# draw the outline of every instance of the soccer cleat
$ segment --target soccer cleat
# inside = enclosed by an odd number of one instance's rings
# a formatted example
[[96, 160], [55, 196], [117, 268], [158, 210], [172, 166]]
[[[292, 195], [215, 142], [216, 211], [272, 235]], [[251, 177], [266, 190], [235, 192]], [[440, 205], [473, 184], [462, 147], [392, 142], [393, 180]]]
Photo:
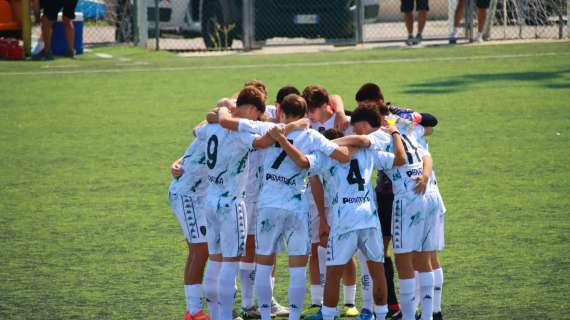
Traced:
[[416, 45], [421, 44], [422, 40], [423, 40], [422, 35], [421, 33], [418, 33], [415, 38], [414, 37], [413, 44]]
[[457, 37], [455, 35], [451, 35], [449, 39], [449, 44], [456, 44], [457, 42]]
[[47, 52], [42, 50], [42, 51], [32, 56], [32, 60], [39, 61], [43, 61], [52, 60], [54, 59], [52, 54], [50, 53], [52, 52]]
[[312, 304], [311, 306], [303, 311], [301, 316], [302, 318], [306, 318], [306, 317], [314, 314], [318, 312], [321, 308], [321, 306], [316, 304]]
[[359, 312], [357, 308], [353, 305], [345, 304], [342, 308], [341, 313], [341, 317], [357, 317], [359, 314]]
[[244, 320], [241, 315], [240, 312], [235, 309], [233, 309], [232, 312], [232, 320]]
[[257, 307], [258, 306], [252, 306], [248, 308], [242, 308], [242, 312], [241, 315], [244, 320], [247, 319], [261, 319], [261, 315]]
[[75, 58], [75, 50], [68, 50], [64, 55], [65, 57], [73, 59]]
[[394, 311], [389, 311], [387, 315], [386, 319], [397, 320], [403, 319], [402, 318], [402, 314], [400, 310], [392, 310]]
[[[359, 315], [356, 319], [361, 320], [374, 320], [375, 318], [374, 314], [368, 309], [366, 308], [362, 308]], [[379, 319], [382, 320], [384, 319]]]
[[[188, 315], [191, 317], [188, 319], [195, 320], [210, 320], [210, 319], [209, 315], [204, 312], [203, 310], [200, 310], [194, 314], [190, 316], [189, 312]], [[189, 320], [187, 319], [186, 318], [186, 314], [185, 316], [185, 320]]]
[[316, 313], [310, 314], [304, 317], [304, 320], [322, 320], [323, 318], [322, 312], [320, 308], [319, 309]]
[[433, 320], [443, 320], [442, 314], [441, 311], [439, 312], [433, 313]]
[[406, 41], [405, 40], [406, 45], [410, 46], [414, 45], [414, 37], [411, 35], [409, 35]]
[[281, 305], [273, 298], [272, 301], [271, 312], [271, 316], [274, 317], [288, 317], [290, 312], [289, 313], [289, 309]]

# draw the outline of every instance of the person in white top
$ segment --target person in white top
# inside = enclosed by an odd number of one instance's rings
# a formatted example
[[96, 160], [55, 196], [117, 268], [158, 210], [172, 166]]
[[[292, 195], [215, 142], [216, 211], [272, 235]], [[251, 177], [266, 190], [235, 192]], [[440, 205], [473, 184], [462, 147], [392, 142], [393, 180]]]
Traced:
[[[434, 274], [431, 263], [432, 253], [443, 249], [443, 218], [445, 211], [445, 207], [434, 183], [429, 183], [432, 172], [432, 159], [428, 152], [421, 147], [413, 135], [402, 134], [408, 162], [404, 166], [385, 171], [386, 174], [391, 181], [394, 194], [394, 202], [392, 222], [393, 245], [400, 282], [400, 303], [404, 320], [415, 320], [415, 299], [416, 281], [413, 269], [419, 270], [419, 280], [422, 309], [422, 319], [427, 320], [432, 318], [433, 310], [434, 284]], [[374, 135], [370, 136], [375, 139]]]
[[[373, 189], [370, 180], [374, 168], [387, 169], [404, 163], [405, 157], [402, 144], [395, 127], [386, 130], [393, 133], [396, 149], [396, 157], [392, 154], [380, 151], [375, 148], [362, 149], [355, 151], [349, 164], [340, 164], [322, 154], [310, 154], [306, 156], [298, 150], [288, 154], [292, 159], [297, 159], [306, 165], [310, 164], [311, 170], [319, 171], [330, 180], [326, 182], [327, 188], [333, 189], [332, 212], [329, 223], [331, 227], [327, 251], [327, 272], [324, 304], [321, 315], [323, 319], [334, 319], [337, 312], [336, 307], [339, 295], [339, 281], [344, 270], [344, 266], [359, 249], [367, 261], [374, 287], [375, 314], [377, 319], [383, 319], [388, 311], [386, 301], [386, 286], [383, 268], [383, 248], [377, 210], [375, 205]], [[369, 131], [378, 129], [380, 122], [380, 118], [375, 107], [364, 111], [355, 110], [356, 117], [351, 119], [352, 124], [355, 120], [366, 123]], [[360, 316], [372, 317], [371, 310], [363, 309]]]
[[[261, 160], [257, 149], [251, 147], [248, 159], [248, 176], [246, 190], [246, 199], [245, 203], [247, 216], [246, 234], [247, 232], [245, 255], [241, 258], [239, 275], [240, 279], [242, 310], [241, 316], [245, 319], [254, 319], [259, 318], [260, 314], [254, 303], [254, 293], [255, 265], [254, 261], [255, 255], [255, 228], [257, 212], [257, 199], [260, 188], [260, 174], [259, 170]], [[268, 129], [271, 128], [271, 122], [278, 122], [277, 109], [279, 101], [288, 93], [298, 93], [297, 89], [293, 87], [284, 87], [277, 93], [277, 100], [274, 105], [266, 105], [264, 114], [259, 117], [259, 120], [270, 122], [259, 122], [259, 127]], [[223, 98], [218, 101], [217, 108], [225, 107], [230, 110], [235, 110], [239, 91], [229, 98]], [[272, 316], [288, 316], [289, 312], [287, 308], [280, 305], [275, 298], [273, 298], [272, 311]], [[263, 82], [259, 80], [249, 80], [244, 86], [253, 86], [264, 94], [264, 102], [266, 102], [268, 94], [267, 88]], [[228, 129], [237, 131], [238, 121], [232, 123], [232, 118], [224, 119], [227, 126], [221, 125]], [[213, 111], [208, 114], [208, 122], [213, 123], [217, 123], [218, 115], [217, 111]]]
[[[246, 189], [247, 230], [246, 253], [245, 257], [251, 255], [255, 256], [255, 225], [257, 218], [257, 210], [259, 194], [261, 190], [261, 184], [264, 176], [263, 161], [263, 150], [252, 149], [250, 148], [248, 178]], [[264, 135], [277, 124], [272, 122], [256, 121], [231, 117], [231, 115], [226, 108], [221, 108], [208, 114], [208, 123], [220, 123], [221, 126], [229, 130], [238, 131], [244, 131], [259, 135]], [[245, 319], [255, 319], [261, 316], [257, 308], [253, 303], [253, 296], [249, 303], [242, 303], [242, 317]], [[285, 132], [289, 133], [295, 130], [303, 130], [308, 128], [309, 123], [308, 119], [302, 118], [282, 126]], [[272, 298], [271, 311], [271, 316], [289, 316], [289, 310], [276, 302], [275, 298]], [[242, 288], [242, 299], [243, 301], [244, 288], [245, 282], [254, 282], [255, 278], [255, 264], [251, 263], [253, 271], [245, 276], [248, 278], [245, 281], [242, 276], [243, 264], [243, 257], [240, 266], [240, 280]], [[284, 87], [278, 91], [276, 105], [279, 107], [286, 93], [291, 91], [298, 92], [292, 87]], [[274, 275], [276, 259], [274, 262], [273, 272], [271, 280], [272, 288], [275, 281]]]
[[[261, 137], [245, 132], [237, 132], [228, 130], [217, 124], [209, 124], [195, 130], [197, 137], [205, 140], [206, 165], [208, 169], [208, 193], [206, 201], [207, 213], [207, 236], [210, 259], [206, 272], [205, 283], [205, 294], [208, 300], [210, 313], [213, 319], [231, 319], [236, 277], [239, 270], [239, 261], [244, 252], [246, 233], [245, 191], [249, 151], [251, 147], [260, 148], [269, 146], [273, 141], [269, 136]], [[248, 86], [241, 90], [237, 100], [237, 106], [233, 114], [236, 118], [258, 119], [265, 109], [264, 95], [254, 87]], [[217, 281], [217, 287], [211, 283]]]
[[205, 164], [204, 141], [196, 138], [187, 149], [183, 156], [174, 163], [171, 167], [173, 178], [169, 188], [169, 203], [181, 226], [189, 248], [184, 274], [184, 287], [186, 303], [185, 319], [189, 318], [205, 320], [207, 316], [202, 309], [201, 299], [202, 295], [202, 283], [204, 270], [208, 257], [208, 250], [206, 236], [207, 230], [204, 204], [204, 199], [207, 193], [207, 172]]
[[[307, 315], [314, 314], [319, 310], [322, 303], [325, 276], [326, 240], [329, 226], [325, 223], [328, 210], [324, 195], [322, 182], [316, 175], [310, 178], [310, 191], [313, 195], [314, 201], [310, 200], [311, 205], [313, 238], [310, 269], [311, 273], [311, 308], [305, 311]], [[311, 128], [321, 132], [334, 128], [339, 130], [348, 135], [353, 132], [350, 124], [343, 125], [342, 121], [350, 121], [350, 117], [345, 117], [343, 102], [340, 96], [329, 94], [325, 88], [319, 85], [310, 85], [303, 89], [303, 96], [307, 102], [308, 110], [308, 116], [311, 121]], [[356, 260], [352, 259], [346, 266], [346, 271], [343, 276], [344, 294], [344, 303], [341, 316], [355, 317], [359, 314], [355, 306], [356, 290]], [[363, 281], [363, 289], [368, 288]]]
[[[276, 253], [283, 250], [286, 244], [289, 256], [290, 283], [289, 294], [290, 319], [300, 319], [304, 299], [306, 284], [306, 277], [305, 268], [310, 250], [310, 237], [308, 204], [306, 200], [306, 186], [305, 182], [307, 171], [299, 167], [287, 157], [286, 153], [281, 147], [282, 141], [279, 139], [284, 139], [306, 152], [321, 151], [338, 159], [348, 161], [348, 150], [337, 146], [312, 129], [306, 129], [301, 131], [294, 131], [284, 136], [279, 134], [276, 145], [264, 150], [263, 171], [263, 181], [258, 204], [258, 217], [256, 229], [256, 259], [257, 265], [256, 286], [262, 319], [269, 319], [269, 305], [271, 293], [270, 278], [272, 262]], [[306, 101], [296, 93], [286, 96], [280, 106], [281, 121], [288, 123], [302, 119], [306, 113]], [[271, 130], [273, 138], [281, 130], [276, 127]]]

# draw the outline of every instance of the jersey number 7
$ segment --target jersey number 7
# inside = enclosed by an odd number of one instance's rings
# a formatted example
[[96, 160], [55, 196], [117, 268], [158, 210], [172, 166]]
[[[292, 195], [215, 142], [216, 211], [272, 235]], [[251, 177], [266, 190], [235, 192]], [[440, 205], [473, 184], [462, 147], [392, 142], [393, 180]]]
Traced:
[[[287, 155], [285, 151], [282, 151], [278, 156], [273, 163], [271, 167], [273, 169], [278, 169], [286, 157]], [[275, 147], [280, 148], [281, 148], [280, 144], [276, 142]], [[293, 144], [293, 140], [289, 139], [288, 138], [289, 143]]]

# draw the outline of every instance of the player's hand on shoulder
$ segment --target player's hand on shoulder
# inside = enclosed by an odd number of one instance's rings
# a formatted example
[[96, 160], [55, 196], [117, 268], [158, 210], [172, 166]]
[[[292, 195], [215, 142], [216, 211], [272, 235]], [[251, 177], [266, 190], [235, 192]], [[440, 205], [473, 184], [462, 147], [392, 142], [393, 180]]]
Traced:
[[278, 140], [283, 134], [283, 129], [278, 126], [274, 126], [274, 127], [270, 129], [269, 133], [271, 137], [275, 140]]
[[176, 178], [177, 178], [183, 175], [184, 171], [183, 167], [182, 166], [179, 162], [178, 160], [172, 164], [170, 168], [172, 176]]
[[297, 121], [296, 128], [299, 130], [303, 130], [309, 128], [310, 126], [310, 120], [307, 118], [303, 118], [298, 120]]
[[414, 190], [415, 193], [423, 195], [426, 191], [429, 178], [430, 177], [425, 177], [422, 175], [423, 176], [418, 176], [413, 178], [413, 179], [416, 183]]
[[223, 98], [217, 101], [217, 107], [225, 107], [229, 109], [230, 111], [236, 108], [236, 105], [234, 100], [227, 98]]
[[209, 124], [218, 123], [218, 109], [217, 108], [210, 110], [207, 114], [206, 119]]
[[397, 127], [392, 125], [390, 125], [386, 126], [380, 127], [382, 128], [380, 129], [389, 134], [394, 134], [392, 133], [398, 132], [399, 134], [399, 131]]

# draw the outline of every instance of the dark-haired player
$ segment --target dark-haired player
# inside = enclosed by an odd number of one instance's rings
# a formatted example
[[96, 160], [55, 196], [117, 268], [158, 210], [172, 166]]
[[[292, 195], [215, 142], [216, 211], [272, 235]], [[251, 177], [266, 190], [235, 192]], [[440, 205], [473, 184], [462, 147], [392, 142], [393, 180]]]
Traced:
[[[206, 166], [208, 167], [208, 193], [206, 201], [208, 209], [207, 218], [207, 234], [210, 262], [207, 266], [204, 287], [210, 313], [213, 319], [231, 319], [236, 277], [239, 270], [239, 262], [245, 248], [246, 232], [246, 210], [244, 202], [249, 150], [251, 147], [260, 148], [267, 147], [272, 141], [270, 137], [264, 138], [245, 132], [236, 132], [225, 129], [218, 124], [209, 124], [195, 130], [197, 137], [205, 141]], [[237, 99], [237, 105], [233, 117], [256, 120], [265, 112], [264, 94], [251, 85], [241, 90]]]

